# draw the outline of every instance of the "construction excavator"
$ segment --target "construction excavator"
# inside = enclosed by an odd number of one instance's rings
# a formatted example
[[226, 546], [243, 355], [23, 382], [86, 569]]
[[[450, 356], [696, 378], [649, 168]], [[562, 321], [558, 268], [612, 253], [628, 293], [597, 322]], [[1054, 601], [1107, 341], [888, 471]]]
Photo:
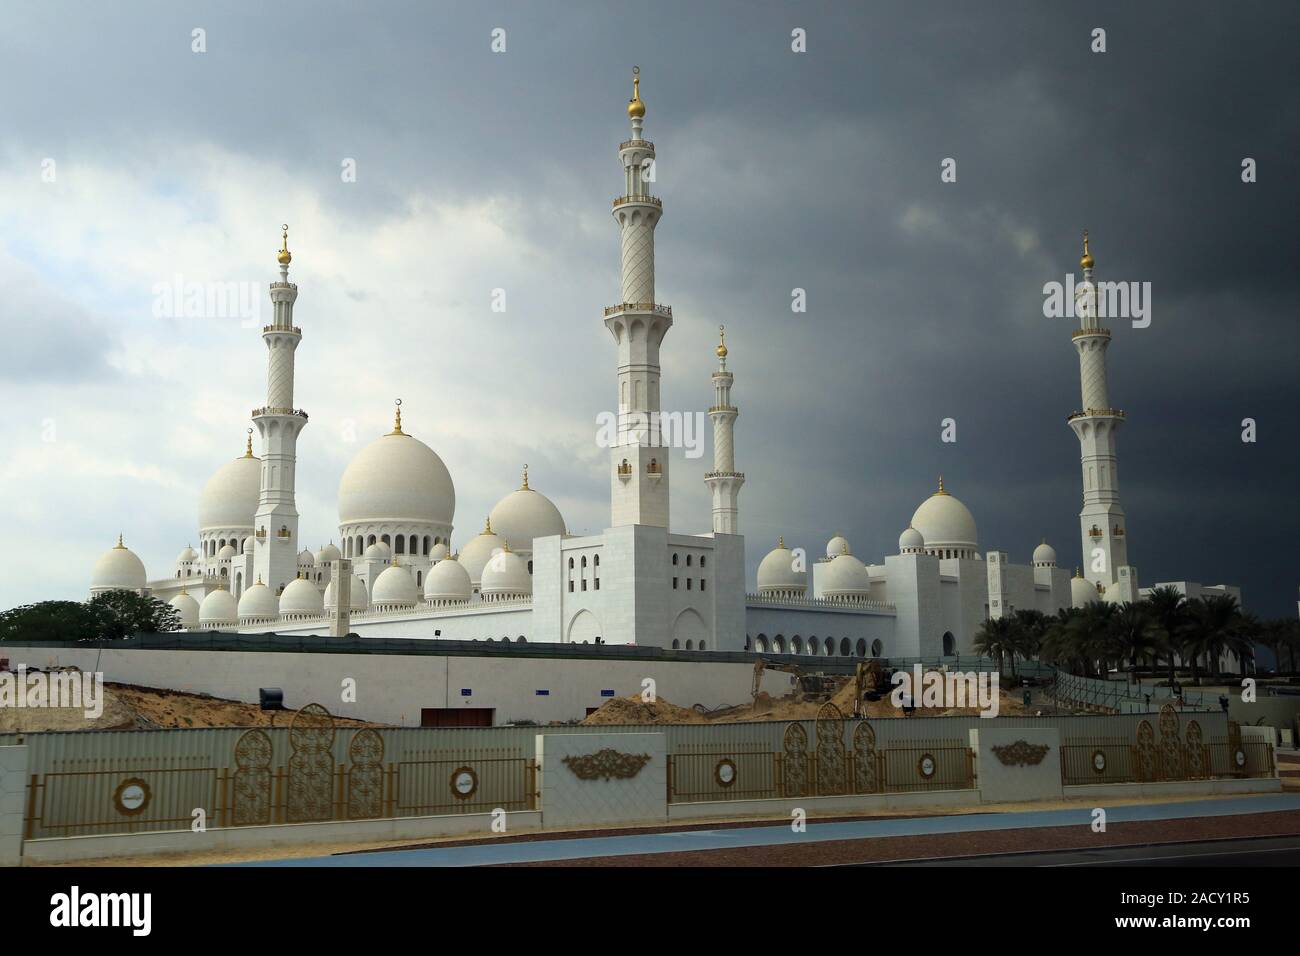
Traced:
[[[796, 703], [810, 702], [817, 703], [829, 701], [850, 677], [844, 676], [831, 676], [819, 674], [808, 674], [795, 664], [779, 662], [769, 662], [759, 658], [755, 660], [751, 695], [757, 711], [763, 673], [769, 669], [790, 674], [794, 680], [793, 698]], [[854, 683], [854, 697], [853, 716], [863, 716], [862, 702], [867, 699], [875, 700], [886, 691], [888, 684], [887, 677], [878, 660], [858, 661], [852, 679]]]

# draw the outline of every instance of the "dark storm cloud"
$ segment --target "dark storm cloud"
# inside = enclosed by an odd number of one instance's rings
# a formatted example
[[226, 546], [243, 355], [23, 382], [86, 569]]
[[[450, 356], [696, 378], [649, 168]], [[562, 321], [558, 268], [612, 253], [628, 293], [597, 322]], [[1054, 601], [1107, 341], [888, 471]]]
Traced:
[[[1068, 566], [1078, 564], [1078, 444], [1063, 419], [1081, 403], [1069, 321], [1042, 318], [1042, 284], [1077, 270], [1080, 230], [1090, 228], [1100, 278], [1151, 281], [1155, 301], [1150, 329], [1113, 323], [1110, 395], [1130, 416], [1119, 440], [1121, 489], [1132, 529], [1131, 554], [1144, 583], [1179, 578], [1241, 584], [1249, 606], [1268, 614], [1293, 613], [1296, 451], [1294, 227], [1296, 212], [1295, 5], [965, 3], [489, 4], [133, 5], [122, 12], [46, 3], [13, 12], [0, 48], [8, 146], [38, 156], [80, 152], [132, 163], [167, 153], [169, 143], [206, 142], [284, 164], [365, 229], [418, 190], [452, 198], [507, 194], [525, 205], [536, 233], [590, 265], [592, 300], [546, 301], [548, 321], [590, 324], [588, 408], [612, 400], [613, 354], [595, 310], [617, 297], [617, 245], [612, 225], [594, 233], [573, 209], [599, 214], [619, 184], [615, 154], [631, 62], [643, 67], [647, 135], [660, 145], [658, 294], [678, 310], [665, 350], [665, 403], [682, 409], [706, 405], [714, 327], [726, 321], [738, 385], [737, 465], [750, 475], [741, 500], [751, 570], [779, 533], [815, 552], [837, 530], [869, 561], [889, 549], [940, 471], [978, 518], [982, 547], [1006, 549], [1019, 562], [1046, 536]], [[673, 509], [702, 525], [708, 518], [704, 487], [677, 482]], [[342, 158], [356, 158], [365, 189], [335, 189]], [[1259, 421], [1259, 443], [1245, 446], [1238, 437], [1243, 417]], [[572, 356], [527, 354], [497, 361], [551, 361], [571, 370]], [[489, 52], [491, 28], [507, 29], [507, 54]], [[190, 53], [190, 29], [206, 28], [208, 53]], [[957, 159], [958, 183], [939, 183], [942, 158]], [[1241, 184], [1240, 161], [1258, 160], [1259, 183]], [[938, 441], [944, 417], [958, 420], [957, 444]], [[809, 312], [790, 313], [793, 287], [807, 289]], [[807, 30], [808, 53], [790, 53], [790, 30]], [[1108, 53], [1089, 51], [1092, 28], [1106, 28]]]

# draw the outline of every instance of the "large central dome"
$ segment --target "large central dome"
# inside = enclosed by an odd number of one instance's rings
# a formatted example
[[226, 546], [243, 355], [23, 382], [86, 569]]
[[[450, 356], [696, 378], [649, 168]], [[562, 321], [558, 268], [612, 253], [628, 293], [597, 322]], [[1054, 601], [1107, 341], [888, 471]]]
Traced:
[[219, 469], [205, 485], [200, 498], [200, 530], [252, 529], [259, 502], [261, 478], [261, 460], [251, 455], [251, 446], [246, 455], [228, 462]]
[[925, 500], [916, 510], [911, 520], [911, 526], [923, 536], [925, 550], [933, 554], [940, 551], [959, 552], [950, 556], [974, 557], [978, 547], [976, 523], [969, 509], [957, 498], [945, 491], [941, 477], [938, 491]]
[[494, 531], [516, 552], [531, 553], [534, 539], [565, 534], [565, 525], [561, 513], [551, 501], [528, 485], [527, 466], [525, 466], [522, 487], [499, 501], [490, 513], [489, 520]]
[[452, 525], [455, 507], [455, 490], [449, 471], [437, 454], [421, 441], [400, 431], [400, 427], [371, 443], [355, 456], [345, 471], [340, 483], [338, 499], [340, 525], [368, 522], [426, 523]]

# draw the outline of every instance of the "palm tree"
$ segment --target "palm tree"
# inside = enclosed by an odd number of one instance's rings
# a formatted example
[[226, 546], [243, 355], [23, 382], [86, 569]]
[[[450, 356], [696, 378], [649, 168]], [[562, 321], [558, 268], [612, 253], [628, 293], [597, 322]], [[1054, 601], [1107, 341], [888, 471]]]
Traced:
[[1191, 656], [1193, 685], [1199, 685], [1199, 674], [1197, 666], [1197, 658], [1202, 652], [1209, 657], [1207, 670], [1217, 673], [1219, 656], [1238, 625], [1240, 613], [1235, 596], [1224, 594], [1199, 598], [1188, 602], [1189, 619], [1185, 631], [1188, 636], [1188, 650]]
[[1130, 669], [1136, 678], [1139, 658], [1153, 653], [1160, 647], [1160, 631], [1146, 602], [1125, 602], [1116, 609], [1109, 622], [1109, 635], [1117, 652], [1128, 657]]
[[1154, 589], [1148, 594], [1147, 603], [1152, 619], [1161, 633], [1161, 644], [1168, 658], [1170, 685], [1176, 683], [1176, 661], [1179, 656], [1187, 656], [1183, 652], [1184, 629], [1187, 621], [1187, 608], [1184, 594], [1174, 586], [1166, 585]]
[[1071, 607], [1058, 609], [1056, 616], [1046, 619], [1046, 625], [1039, 649], [1039, 657], [1057, 665], [1065, 665], [1066, 670], [1070, 670], [1076, 658], [1076, 648], [1075, 641], [1076, 627], [1075, 622], [1082, 612], [1078, 609]]
[[1015, 610], [1014, 617], [1017, 625], [1016, 630], [1017, 641], [1016, 650], [1020, 657], [1026, 661], [1036, 659], [1039, 655], [1044, 637], [1052, 619], [1042, 612], [1034, 609]]
[[1237, 657], [1239, 665], [1239, 675], [1243, 678], [1247, 675], [1247, 661], [1253, 662], [1255, 657], [1255, 647], [1264, 631], [1263, 624], [1255, 613], [1241, 611], [1238, 615], [1237, 621], [1227, 640], [1227, 649]]
[[1108, 663], [1117, 655], [1111, 631], [1111, 624], [1116, 605], [1100, 601], [1092, 601], [1084, 607], [1081, 614], [1074, 622], [1079, 651], [1085, 662], [1085, 676], [1094, 676], [1099, 664], [1101, 669], [1101, 676], [1105, 678]]
[[1004, 655], [1013, 652], [1016, 640], [1016, 626], [1014, 620], [1008, 616], [1001, 618], [988, 618], [982, 623], [974, 639], [974, 649], [983, 655], [997, 659], [998, 673], [1002, 674]]

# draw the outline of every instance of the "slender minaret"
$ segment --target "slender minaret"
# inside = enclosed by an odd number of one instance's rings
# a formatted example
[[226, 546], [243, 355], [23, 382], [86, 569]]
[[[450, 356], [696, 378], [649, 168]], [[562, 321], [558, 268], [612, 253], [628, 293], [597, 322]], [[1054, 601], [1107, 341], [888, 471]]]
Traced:
[[715, 351], [720, 365], [711, 376], [715, 391], [714, 404], [708, 411], [713, 423], [714, 445], [714, 469], [705, 475], [705, 481], [711, 490], [713, 526], [714, 533], [739, 534], [738, 496], [745, 479], [743, 474], [735, 470], [733, 426], [739, 410], [731, 404], [731, 387], [735, 376], [726, 367], [728, 350], [725, 344], [725, 328], [719, 325], [720, 341]]
[[298, 513], [295, 504], [296, 439], [307, 421], [306, 412], [293, 408], [294, 355], [301, 338], [301, 331], [293, 325], [293, 309], [298, 293], [296, 284], [288, 282], [288, 268], [292, 258], [287, 246], [287, 224], [278, 258], [281, 280], [270, 285], [270, 297], [273, 304], [273, 323], [263, 328], [263, 338], [268, 350], [268, 390], [266, 407], [253, 410], [252, 417], [263, 442], [260, 498], [255, 520], [254, 573], [276, 594], [297, 575], [297, 553]]
[[1111, 407], [1106, 381], [1106, 352], [1111, 339], [1111, 331], [1100, 326], [1097, 288], [1093, 278], [1094, 259], [1089, 252], [1087, 231], [1083, 232], [1084, 250], [1080, 263], [1084, 280], [1075, 288], [1076, 312], [1080, 326], [1071, 336], [1080, 358], [1082, 409], [1069, 416], [1068, 423], [1080, 441], [1084, 504], [1080, 513], [1084, 576], [1095, 584], [1107, 600], [1137, 600], [1136, 572], [1128, 566], [1124, 512], [1120, 502], [1117, 476], [1116, 433], [1125, 420], [1124, 411]]
[[669, 449], [663, 445], [660, 415], [660, 345], [672, 323], [671, 309], [655, 302], [654, 231], [662, 213], [662, 202], [649, 194], [648, 184], [654, 180], [655, 146], [641, 137], [645, 106], [639, 96], [639, 68], [633, 67], [634, 92], [627, 109], [631, 122], [632, 138], [620, 145], [619, 153], [625, 176], [624, 194], [613, 201], [613, 215], [621, 231], [622, 302], [605, 310], [604, 322], [618, 344], [618, 433], [611, 451], [611, 526], [638, 525], [669, 527]]

